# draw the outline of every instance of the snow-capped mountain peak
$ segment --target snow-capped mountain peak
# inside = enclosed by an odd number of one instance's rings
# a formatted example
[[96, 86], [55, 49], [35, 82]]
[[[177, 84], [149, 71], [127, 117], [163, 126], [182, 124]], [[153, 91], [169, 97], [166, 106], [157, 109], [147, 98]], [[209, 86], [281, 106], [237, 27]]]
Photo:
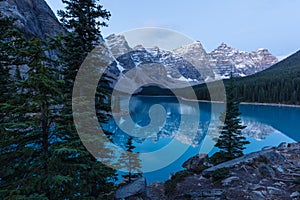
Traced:
[[222, 76], [228, 77], [232, 68], [234, 76], [241, 77], [251, 75], [261, 71], [277, 63], [278, 59], [270, 53], [267, 49], [263, 48], [259, 49], [256, 51], [250, 52], [240, 51], [237, 49], [233, 48], [223, 42], [219, 47], [212, 51], [209, 55], [211, 58], [211, 62], [215, 65], [219, 72]]
[[109, 36], [105, 39], [106, 43], [115, 57], [118, 57], [124, 54], [130, 52], [128, 51], [132, 51], [132, 49], [128, 44], [128, 43], [123, 35], [117, 35], [113, 34]]
[[[196, 41], [190, 44], [181, 47], [172, 51], [168, 51], [161, 49], [158, 47], [146, 48], [141, 45], [131, 48], [123, 35], [111, 35], [105, 39], [107, 44], [118, 62], [118, 68], [122, 68], [124, 72], [143, 64], [155, 63], [160, 64], [165, 68], [166, 79], [170, 79], [170, 81], [188, 81], [193, 84], [203, 83], [205, 81], [212, 81], [229, 77], [231, 70], [234, 76], [239, 77], [248, 76], [263, 70], [277, 63], [278, 59], [274, 56], [265, 48], [258, 49], [257, 51], [249, 52], [241, 51], [228, 45], [223, 42], [216, 49], [209, 53], [206, 52], [200, 41]], [[118, 76], [123, 73], [120, 72], [115, 75]], [[114, 73], [119, 70], [115, 69]]]
[[138, 45], [134, 47], [133, 50], [138, 51], [144, 51], [145, 49], [146, 48], [142, 45]]
[[197, 42], [194, 42], [190, 44], [183, 46], [177, 49], [173, 50], [174, 53], [183, 54], [190, 53], [192, 51], [196, 52], [197, 51], [203, 52], [207, 53], [206, 52], [203, 47], [203, 46], [200, 41], [195, 41]]

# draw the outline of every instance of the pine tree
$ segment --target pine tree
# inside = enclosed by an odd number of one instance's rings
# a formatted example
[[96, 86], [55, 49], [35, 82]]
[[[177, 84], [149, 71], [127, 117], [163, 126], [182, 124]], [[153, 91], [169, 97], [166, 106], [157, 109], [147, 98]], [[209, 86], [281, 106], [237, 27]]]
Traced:
[[[16, 85], [16, 80], [11, 73], [15, 68], [16, 66], [24, 64], [19, 53], [19, 49], [24, 47], [25, 40], [22, 38], [22, 34], [16, 29], [13, 24], [15, 20], [10, 18], [4, 17], [0, 14], [0, 58], [1, 56], [0, 65], [0, 81], [1, 85], [0, 92], [0, 199], [8, 195], [12, 190], [17, 188], [17, 180], [24, 178], [22, 171], [22, 163], [24, 162], [26, 155], [22, 154], [24, 149], [22, 149], [23, 145], [19, 143], [20, 132], [14, 132], [18, 116], [16, 112], [16, 106], [18, 103], [23, 101], [23, 99], [19, 98], [17, 93], [19, 88]], [[23, 151], [17, 151], [21, 149]]]
[[[106, 10], [99, 10], [100, 6], [96, 6], [95, 1], [65, 1], [65, 3], [75, 4], [79, 3], [69, 20], [71, 25], [66, 27], [73, 30], [68, 35], [57, 38], [53, 44], [34, 38], [27, 42], [23, 40], [13, 27], [14, 20], [6, 18], [0, 20], [1, 42], [1, 67], [0, 71], [1, 93], [0, 159], [1, 166], [0, 173], [0, 198], [22, 199], [26, 198], [45, 199], [64, 199], [87, 198], [94, 199], [103, 198], [105, 193], [114, 190], [115, 171], [99, 162], [83, 146], [76, 132], [73, 122], [72, 116], [71, 97], [74, 80], [77, 72], [86, 55], [101, 40], [99, 26], [104, 25], [97, 19], [92, 17], [97, 16], [97, 12], [101, 13], [100, 17], [108, 18], [109, 14]], [[60, 57], [62, 63], [63, 75], [58, 70], [58, 63], [51, 60], [46, 52], [58, 47], [62, 53]], [[23, 80], [21, 76], [18, 65], [24, 65], [30, 67]], [[12, 67], [16, 65], [14, 78], [8, 74]], [[78, 19], [76, 28], [71, 26], [76, 24], [72, 21]], [[57, 77], [63, 77], [65, 81], [59, 81]], [[81, 16], [91, 21], [82, 21]], [[64, 22], [68, 23], [67, 16]], [[66, 96], [61, 98], [62, 93]]]
[[245, 149], [244, 145], [250, 144], [242, 134], [242, 130], [246, 127], [241, 125], [241, 119], [238, 117], [242, 114], [239, 111], [239, 99], [236, 98], [236, 87], [234, 83], [234, 79], [231, 75], [228, 87], [226, 88], [227, 92], [226, 93], [227, 97], [226, 108], [226, 112], [221, 113], [220, 120], [225, 124], [219, 127], [220, 131], [220, 136], [218, 141], [215, 146], [219, 148], [221, 152], [222, 161], [233, 159], [239, 157], [243, 155], [243, 150]]
[[[89, 153], [82, 143], [78, 135], [73, 121], [72, 104], [72, 94], [74, 82], [79, 68], [90, 51], [94, 49], [96, 45], [100, 43], [102, 39], [100, 29], [101, 26], [106, 26], [106, 23], [100, 21], [103, 19], [107, 20], [110, 16], [109, 12], [103, 9], [101, 5], [98, 5], [98, 1], [92, 0], [62, 0], [66, 6], [65, 10], [59, 12], [63, 26], [70, 31], [67, 35], [57, 37], [58, 44], [63, 44], [59, 47], [60, 53], [59, 57], [62, 62], [62, 76], [65, 83], [63, 91], [64, 95], [64, 99], [62, 111], [62, 115], [59, 122], [57, 131], [65, 134], [64, 142], [58, 145], [56, 152], [56, 156], [61, 160], [60, 165], [57, 165], [58, 168], [63, 168], [62, 173], [66, 175], [71, 174], [76, 177], [75, 182], [72, 182], [72, 186], [68, 188], [68, 192], [77, 192], [80, 198], [102, 198], [107, 193], [114, 190], [114, 182], [116, 178], [115, 170], [104, 165]], [[105, 116], [101, 115], [99, 121], [105, 121]], [[107, 94], [102, 92], [101, 96], [107, 96]], [[69, 168], [65, 168], [66, 164]], [[104, 103], [98, 102], [102, 105]]]
[[[10, 33], [12, 33], [13, 25], [13, 20], [4, 17], [0, 15], [0, 58], [1, 56], [0, 65], [0, 82], [1, 86], [0, 91], [0, 103], [5, 103], [8, 97], [7, 96], [9, 91], [8, 87], [11, 80], [9, 79], [11, 79], [9, 71], [11, 69], [10, 65], [12, 64], [12, 60], [10, 58], [12, 55], [9, 47], [9, 43], [12, 39], [13, 35]], [[1, 119], [3, 119], [3, 116], [1, 116]]]
[[103, 6], [99, 4], [99, 0], [85, 0], [87, 1], [79, 0], [61, 0], [66, 6], [64, 11], [62, 10], [58, 12], [62, 22], [65, 27], [72, 32], [76, 33], [79, 39], [83, 41], [85, 45], [80, 47], [86, 52], [91, 51], [94, 45], [100, 42], [102, 38], [100, 28], [107, 25], [106, 20], [108, 20], [111, 15], [107, 10], [103, 9]]
[[129, 136], [128, 140], [125, 147], [126, 148], [126, 152], [122, 153], [120, 160], [120, 164], [124, 170], [127, 170], [128, 172], [127, 174], [123, 175], [122, 176], [126, 183], [128, 183], [132, 182], [134, 178], [141, 177], [141, 161], [139, 158], [139, 154], [133, 152], [134, 148], [135, 148], [133, 144], [133, 137]]
[[63, 0], [62, 2], [66, 5], [65, 10], [58, 11], [58, 14], [61, 18], [61, 22], [66, 29], [70, 31], [67, 35], [60, 38], [63, 42], [64, 47], [60, 50], [63, 52], [61, 59], [66, 63], [63, 66], [63, 75], [69, 90], [73, 87], [74, 80], [80, 66], [88, 54], [90, 52], [94, 49], [96, 45], [100, 43], [102, 39], [100, 28], [107, 25], [105, 21], [109, 19], [110, 13], [106, 10], [100, 5], [98, 0]]
[[[80, 67], [84, 60], [87, 56], [95, 47], [98, 44], [102, 41], [102, 38], [100, 28], [107, 25], [105, 21], [109, 19], [110, 13], [106, 10], [100, 5], [98, 0], [63, 0], [63, 3], [66, 4], [65, 10], [58, 12], [62, 23], [65, 28], [70, 31], [67, 35], [58, 37], [59, 42], [63, 42], [62, 43], [60, 50], [61, 51], [60, 58], [63, 64], [62, 69], [63, 78], [65, 82], [65, 91], [66, 101], [67, 107], [71, 108], [71, 96], [75, 79], [78, 71]], [[103, 94], [104, 96], [107, 94]]]
[[[25, 101], [26, 108], [19, 113], [25, 113], [24, 118], [24, 123], [28, 124], [28, 128], [30, 131], [26, 134], [30, 135], [29, 147], [37, 154], [36, 161], [31, 163], [29, 168], [35, 169], [32, 171], [28, 170], [27, 178], [26, 180], [27, 184], [23, 183], [22, 185], [27, 189], [30, 185], [29, 191], [35, 192], [51, 199], [51, 196], [56, 193], [51, 187], [55, 181], [55, 174], [53, 177], [52, 165], [54, 165], [52, 154], [52, 144], [56, 143], [60, 135], [55, 130], [56, 120], [60, 112], [60, 106], [62, 98], [62, 93], [60, 89], [63, 82], [57, 79], [57, 67], [55, 61], [51, 60], [46, 54], [50, 45], [48, 43], [37, 38], [32, 38], [28, 43], [27, 47], [22, 52], [23, 56], [27, 58], [29, 70], [27, 72], [27, 78], [22, 82], [21, 86], [23, 93], [20, 94]], [[17, 108], [23, 108], [20, 104]]]
[[51, 144], [56, 141], [57, 137], [53, 130], [55, 124], [55, 120], [59, 111], [60, 98], [61, 94], [59, 88], [61, 88], [61, 82], [56, 79], [56, 69], [51, 66], [52, 61], [46, 56], [47, 44], [36, 37], [25, 43], [24, 48], [18, 49], [18, 53], [28, 67], [25, 80], [19, 79], [17, 73], [13, 83], [18, 87], [6, 102], [10, 109], [6, 111], [6, 122], [2, 123], [3, 127], [1, 135], [5, 137], [1, 144], [1, 159], [6, 160], [2, 164], [1, 168], [11, 170], [1, 171], [1, 189], [3, 196], [14, 199], [18, 198], [33, 197], [42, 199], [49, 198], [53, 192], [51, 188], [53, 176], [51, 176]]

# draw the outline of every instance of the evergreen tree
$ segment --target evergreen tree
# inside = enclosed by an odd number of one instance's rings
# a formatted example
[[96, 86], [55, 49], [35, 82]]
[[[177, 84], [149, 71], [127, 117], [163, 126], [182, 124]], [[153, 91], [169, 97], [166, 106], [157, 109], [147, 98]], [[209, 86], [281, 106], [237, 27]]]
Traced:
[[67, 90], [72, 90], [74, 81], [79, 68], [88, 54], [90, 52], [94, 49], [96, 45], [100, 43], [102, 39], [100, 28], [107, 25], [104, 21], [109, 19], [110, 13], [106, 10], [100, 5], [98, 0], [63, 0], [62, 2], [66, 5], [65, 10], [58, 11], [58, 14], [61, 18], [61, 22], [66, 29], [70, 31], [66, 36], [61, 36], [59, 39], [63, 41], [63, 45], [61, 49], [62, 54], [60, 58], [64, 61], [65, 65], [63, 65], [63, 72], [64, 78], [66, 82]]
[[[107, 26], [104, 20], [108, 20], [111, 14], [100, 5], [98, 0], [63, 0], [63, 3], [67, 5], [64, 11], [59, 11], [58, 13], [61, 18], [61, 22], [66, 29], [70, 31], [67, 35], [58, 37], [59, 43], [62, 42], [60, 50], [61, 51], [60, 58], [63, 64], [62, 69], [63, 78], [65, 82], [65, 107], [68, 111], [66, 112], [71, 112], [71, 98], [74, 82], [78, 71], [81, 65], [88, 54], [94, 49], [96, 45], [100, 43], [102, 39], [100, 27]], [[107, 96], [107, 93], [99, 94], [100, 95]]]
[[16, 188], [16, 181], [23, 179], [21, 171], [16, 170], [17, 167], [21, 168], [20, 164], [25, 155], [18, 151], [18, 147], [17, 143], [19, 138], [19, 133], [13, 133], [13, 127], [15, 121], [16, 123], [17, 115], [15, 112], [16, 104], [23, 100], [17, 97], [17, 93], [18, 89], [15, 84], [16, 80], [10, 73], [16, 68], [14, 67], [22, 64], [21, 57], [19, 54], [19, 49], [23, 47], [25, 41], [19, 31], [15, 29], [13, 24], [15, 20], [10, 18], [4, 17], [0, 13], [0, 58], [1, 56], [0, 65], [0, 82], [1, 86], [0, 91], [0, 199], [8, 194], [11, 190]]
[[239, 111], [239, 99], [236, 98], [236, 87], [234, 83], [234, 79], [231, 75], [228, 87], [226, 89], [227, 100], [226, 104], [227, 109], [226, 112], [221, 113], [220, 119], [223, 123], [224, 120], [224, 125], [219, 127], [220, 131], [220, 136], [218, 141], [215, 146], [219, 148], [221, 152], [222, 161], [233, 159], [239, 157], [243, 155], [243, 150], [245, 149], [244, 145], [250, 144], [242, 134], [242, 130], [246, 127], [241, 125], [241, 120], [239, 117], [241, 113]]
[[[21, 38], [13, 27], [14, 20], [4, 18], [0, 20], [1, 42], [0, 46], [1, 60], [0, 76], [1, 80], [1, 95], [0, 158], [1, 167], [0, 172], [0, 198], [21, 199], [29, 198], [38, 199], [74, 199], [78, 198], [101, 199], [108, 192], [114, 189], [115, 171], [99, 162], [83, 146], [77, 134], [73, 123], [71, 101], [72, 88], [77, 71], [85, 57], [101, 39], [99, 26], [104, 25], [96, 18], [97, 12], [101, 13], [100, 17], [108, 18], [109, 14], [106, 10], [99, 10], [100, 6], [96, 6], [95, 1], [63, 1], [69, 5], [79, 4], [70, 8], [78, 9], [74, 11], [68, 10], [72, 15], [63, 19], [64, 23], [70, 22], [70, 26], [64, 25], [73, 32], [65, 36], [61, 36], [52, 43], [45, 42], [35, 38], [27, 42]], [[62, 73], [58, 71], [58, 63], [49, 58], [47, 52], [58, 46], [61, 51]], [[23, 80], [18, 65], [25, 64], [29, 68]], [[9, 71], [15, 69], [15, 77], [10, 76]], [[63, 77], [64, 81], [59, 81], [57, 77]], [[83, 18], [91, 21], [82, 21]], [[71, 27], [76, 24], [77, 28]]]
[[1, 159], [6, 160], [2, 163], [1, 170], [1, 189], [3, 196], [14, 199], [21, 198], [41, 198], [39, 199], [51, 198], [51, 194], [55, 194], [51, 187], [54, 176], [51, 176], [51, 145], [57, 138], [53, 130], [55, 124], [55, 120], [59, 112], [60, 96], [61, 82], [57, 80], [55, 76], [56, 72], [55, 68], [49, 67], [52, 61], [47, 57], [45, 52], [48, 45], [39, 39], [34, 38], [25, 43], [24, 47], [18, 50], [19, 54], [23, 59], [28, 68], [25, 80], [17, 79], [19, 75], [16, 76], [14, 82], [18, 87], [6, 102], [6, 105], [10, 105], [10, 110], [5, 113], [7, 121], [2, 123], [3, 127], [1, 135], [5, 137], [0, 146], [1, 152]]
[[99, 0], [62, 0], [63, 3], [67, 5], [64, 11], [62, 10], [58, 12], [58, 13], [65, 28], [69, 30], [77, 35], [76, 40], [81, 40], [77, 42], [82, 42], [82, 45], [80, 47], [85, 53], [89, 52], [93, 49], [96, 44], [100, 42], [102, 38], [100, 28], [108, 25], [104, 20], [108, 20], [111, 15], [107, 10], [103, 9], [103, 6], [99, 4]]
[[135, 148], [133, 144], [133, 137], [129, 136], [128, 140], [125, 147], [127, 152], [123, 153], [122, 154], [120, 160], [120, 164], [122, 167], [122, 168], [127, 170], [129, 172], [126, 174], [121, 176], [124, 178], [124, 179], [126, 183], [128, 183], [132, 182], [134, 178], [141, 177], [141, 161], [139, 158], [139, 154], [133, 152], [134, 148]]
[[[106, 23], [100, 21], [103, 19], [107, 20], [110, 15], [108, 11], [104, 10], [97, 0], [62, 0], [66, 7], [64, 11], [58, 11], [61, 17], [61, 21], [65, 28], [70, 31], [67, 35], [57, 37], [58, 44], [61, 44], [59, 49], [61, 53], [59, 57], [62, 62], [62, 76], [65, 83], [63, 91], [64, 95], [64, 99], [62, 111], [62, 115], [59, 122], [57, 131], [65, 135], [63, 143], [59, 144], [56, 155], [62, 162], [56, 167], [64, 169], [61, 173], [75, 175], [76, 179], [72, 184], [69, 191], [77, 192], [80, 198], [101, 198], [114, 189], [114, 182], [116, 178], [115, 170], [111, 169], [100, 162], [88, 152], [82, 143], [78, 135], [73, 121], [72, 104], [72, 94], [74, 82], [79, 68], [90, 51], [94, 49], [96, 45], [100, 43], [102, 39], [100, 29], [101, 26], [106, 26]], [[99, 121], [105, 122], [105, 115], [100, 115]], [[102, 92], [101, 95], [105, 97], [108, 93]], [[98, 104], [105, 105], [100, 100]], [[100, 110], [104, 106], [99, 106]], [[67, 164], [68, 168], [63, 167]]]
[[[9, 79], [11, 79], [9, 71], [11, 69], [10, 66], [12, 64], [12, 60], [9, 58], [14, 55], [11, 55], [12, 52], [9, 49], [9, 44], [12, 39], [13, 35], [10, 33], [12, 33], [13, 25], [13, 20], [4, 17], [0, 15], [0, 58], [1, 56], [0, 65], [0, 82], [1, 86], [0, 91], [0, 103], [3, 104], [8, 99], [9, 87], [11, 80]], [[3, 116], [0, 116], [0, 119], [3, 119]]]

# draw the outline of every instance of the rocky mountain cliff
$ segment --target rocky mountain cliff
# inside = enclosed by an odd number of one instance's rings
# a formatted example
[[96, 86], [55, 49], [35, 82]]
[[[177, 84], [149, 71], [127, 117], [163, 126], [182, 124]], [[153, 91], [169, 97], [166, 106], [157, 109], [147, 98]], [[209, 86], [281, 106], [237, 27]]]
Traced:
[[138, 66], [151, 63], [155, 63], [162, 64], [165, 68], [166, 78], [179, 81], [188, 81], [189, 83], [196, 84], [202, 83], [205, 81], [211, 81], [228, 78], [232, 70], [235, 77], [242, 77], [251, 75], [261, 71], [277, 63], [278, 59], [274, 56], [266, 49], [262, 49], [252, 52], [243, 52], [233, 48], [223, 43], [216, 49], [210, 53], [207, 53], [199, 41], [193, 43], [179, 48], [172, 51], [168, 51], [155, 47], [148, 49], [144, 48], [141, 44], [135, 47], [130, 47], [124, 36], [118, 35], [111, 35], [105, 39], [108, 46], [118, 62], [119, 75], [121, 73], [125, 73], [131, 69]]
[[210, 61], [213, 67], [216, 67], [219, 71], [221, 75], [228, 76], [230, 72], [230, 69], [232, 69], [235, 75], [242, 77], [254, 74], [263, 70], [264, 70], [278, 62], [278, 59], [274, 56], [266, 49], [259, 49], [253, 52], [243, 52], [229, 46], [224, 43], [222, 43], [219, 47], [210, 53]]
[[39, 37], [45, 39], [47, 35], [51, 36], [55, 36], [61, 33], [66, 33], [66, 31], [61, 25], [57, 19], [55, 15], [48, 5], [44, 0], [0, 0], [0, 11], [4, 16], [11, 17], [16, 19], [15, 26], [24, 32], [26, 36], [30, 36], [34, 35]]

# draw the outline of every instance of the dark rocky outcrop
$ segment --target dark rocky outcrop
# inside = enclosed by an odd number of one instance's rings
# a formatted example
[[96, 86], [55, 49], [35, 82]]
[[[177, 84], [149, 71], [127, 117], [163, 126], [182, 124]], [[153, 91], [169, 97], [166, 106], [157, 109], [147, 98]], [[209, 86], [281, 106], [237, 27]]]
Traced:
[[55, 36], [61, 33], [66, 33], [66, 31], [59, 22], [55, 15], [48, 5], [44, 0], [2, 0], [0, 3], [0, 11], [4, 16], [11, 17], [16, 19], [15, 25], [28, 37], [33, 36], [31, 35], [37, 36], [43, 39], [45, 39], [47, 35], [51, 36]]
[[[48, 36], [54, 37], [60, 34], [64, 34], [68, 33], [60, 23], [55, 15], [51, 9], [48, 5], [44, 0], [0, 0], [0, 11], [2, 16], [14, 18], [16, 20], [14, 26], [22, 32], [25, 38], [29, 39], [34, 36], [39, 38], [43, 40], [46, 40]], [[21, 74], [25, 78], [27, 77], [26, 72], [28, 71], [28, 67], [25, 64], [20, 67]], [[57, 58], [57, 51], [51, 50], [46, 52], [52, 60]], [[15, 68], [13, 65], [11, 72], [13, 75], [15, 72]]]
[[165, 188], [164, 183], [158, 182], [153, 183], [149, 184], [147, 188], [148, 188], [148, 198], [152, 200], [167, 200], [167, 196], [165, 194]]
[[269, 150], [264, 150], [257, 152], [251, 153], [239, 158], [214, 166], [205, 170], [204, 170], [202, 174], [205, 176], [209, 175], [215, 171], [222, 168], [229, 168], [233, 167], [237, 165], [247, 164], [252, 163], [255, 159], [259, 159], [263, 157], [267, 160], [272, 163], [284, 162], [285, 159], [280, 153], [273, 149], [267, 149]]
[[[245, 199], [254, 200], [265, 200], [269, 199], [276, 200], [288, 199], [295, 200], [300, 199], [300, 143], [296, 143], [290, 144], [284, 143], [276, 147], [266, 147], [258, 152], [251, 153], [242, 157], [217, 165], [209, 168], [200, 173], [195, 174], [188, 176], [183, 180], [177, 183], [173, 190], [165, 196], [162, 196], [163, 184], [156, 183], [149, 186], [149, 196], [152, 199], [159, 199], [154, 195], [158, 195], [164, 199], [171, 199], [194, 200], [202, 199], [206, 200], [213, 199], [236, 199], [241, 200]], [[187, 161], [185, 167], [191, 166], [192, 161], [198, 161], [196, 156]], [[221, 169], [228, 169], [228, 173], [224, 173], [226, 170]]]

